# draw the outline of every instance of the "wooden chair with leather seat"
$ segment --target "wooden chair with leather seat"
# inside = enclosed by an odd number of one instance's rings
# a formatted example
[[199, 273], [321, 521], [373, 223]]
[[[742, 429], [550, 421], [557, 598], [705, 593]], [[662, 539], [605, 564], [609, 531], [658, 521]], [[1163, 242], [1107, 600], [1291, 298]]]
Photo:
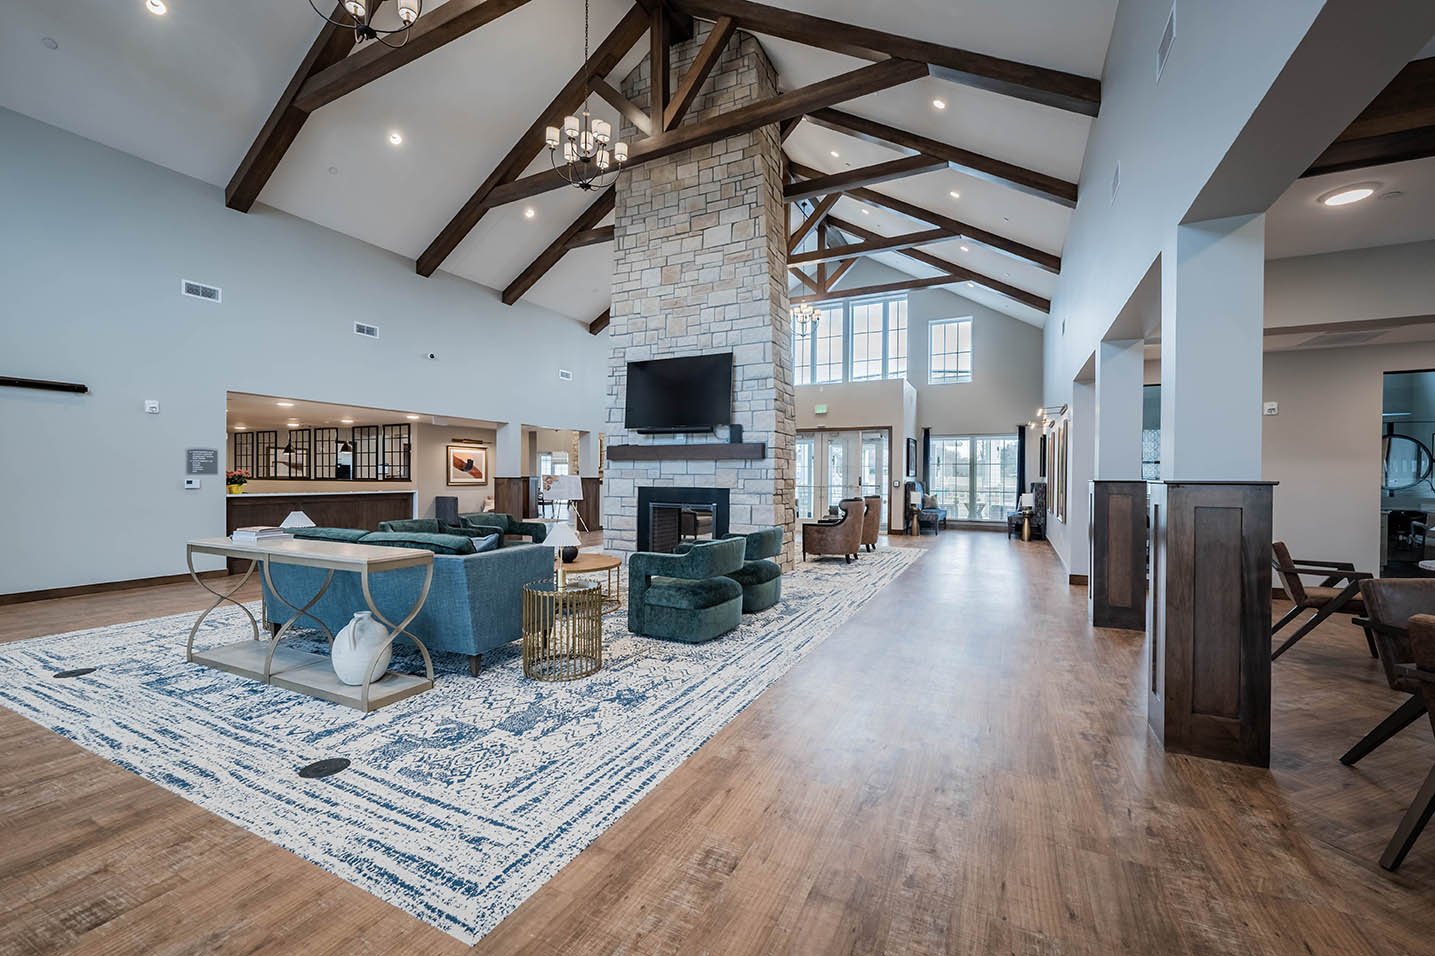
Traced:
[[1409, 642], [1408, 621], [1414, 615], [1435, 613], [1435, 579], [1421, 578], [1369, 579], [1359, 583], [1361, 594], [1368, 613], [1366, 617], [1356, 619], [1376, 645], [1387, 682], [1392, 689], [1410, 695], [1405, 701], [1345, 753], [1340, 759], [1344, 765], [1353, 765], [1426, 713], [1426, 703], [1418, 681], [1402, 669], [1414, 661]]
[[[1402, 676], [1414, 681], [1435, 730], [1435, 615], [1417, 614], [1409, 619], [1407, 629], [1412, 662], [1396, 666]], [[1435, 767], [1432, 767], [1387, 845], [1380, 859], [1380, 865], [1385, 869], [1393, 871], [1399, 867], [1435, 811]]]
[[[1295, 606], [1272, 627], [1271, 639], [1287, 624], [1309, 609], [1316, 612], [1273, 652], [1272, 660], [1279, 657], [1326, 619], [1337, 612], [1362, 617], [1368, 612], [1360, 596], [1360, 583], [1373, 577], [1370, 573], [1356, 571], [1352, 563], [1302, 560], [1293, 560], [1284, 542], [1273, 542], [1273, 569], [1281, 580], [1288, 598]], [[1301, 580], [1302, 575], [1322, 577], [1320, 585], [1308, 587]], [[1367, 630], [1367, 640], [1372, 657], [1377, 655], [1374, 641]]]

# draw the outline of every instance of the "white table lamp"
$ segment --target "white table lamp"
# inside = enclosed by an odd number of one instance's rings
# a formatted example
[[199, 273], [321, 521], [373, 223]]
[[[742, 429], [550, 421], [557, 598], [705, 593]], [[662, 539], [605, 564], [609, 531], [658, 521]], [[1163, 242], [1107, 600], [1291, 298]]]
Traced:
[[282, 522], [280, 527], [286, 529], [315, 527], [315, 524], [303, 511], [291, 511]]

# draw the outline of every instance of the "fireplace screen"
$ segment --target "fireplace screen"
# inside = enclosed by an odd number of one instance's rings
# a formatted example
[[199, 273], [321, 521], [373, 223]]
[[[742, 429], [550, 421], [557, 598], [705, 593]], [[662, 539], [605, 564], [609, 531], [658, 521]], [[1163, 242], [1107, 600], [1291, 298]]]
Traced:
[[717, 504], [650, 503], [649, 508], [649, 549], [656, 552], [673, 553], [680, 543], [713, 539]]

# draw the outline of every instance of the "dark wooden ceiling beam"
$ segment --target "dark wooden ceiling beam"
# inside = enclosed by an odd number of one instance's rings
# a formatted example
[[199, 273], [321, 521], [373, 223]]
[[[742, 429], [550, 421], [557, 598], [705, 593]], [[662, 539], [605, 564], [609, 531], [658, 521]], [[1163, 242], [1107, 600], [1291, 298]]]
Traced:
[[815, 278], [802, 269], [793, 269], [792, 272], [802, 284], [816, 293], [820, 293], [824, 290]]
[[662, 130], [670, 130], [677, 126], [696, 100], [704, 83], [718, 63], [730, 38], [736, 27], [735, 21], [727, 17], [720, 17], [715, 23], [690, 67], [674, 92], [663, 114]]
[[[944, 229], [934, 229], [890, 237], [881, 237], [847, 245], [822, 248], [809, 252], [788, 255], [789, 267], [812, 263], [822, 263], [842, 260], [854, 257], [863, 257], [882, 252], [897, 251], [952, 239], [954, 234]], [[850, 228], [847, 223], [829, 218], [826, 222], [842, 229]]]
[[1435, 156], [1435, 58], [1427, 58], [1409, 63], [1315, 162], [1303, 173], [1303, 177], [1348, 171]]
[[569, 251], [587, 246], [611, 242], [615, 236], [615, 225], [607, 225], [584, 230], [572, 235], [564, 251]]
[[790, 202], [822, 195], [847, 192], [854, 189], [946, 168], [946, 164], [942, 161], [919, 155], [910, 156], [787, 184], [784, 188], [784, 200]]
[[[967, 274], [954, 274], [925, 278], [909, 278], [905, 280], [859, 287], [842, 291], [840, 295], [843, 298], [885, 294], [959, 283], [968, 279]], [[823, 301], [832, 297], [831, 293], [819, 291], [813, 293], [790, 297], [789, 302], [793, 304], [803, 304]]]
[[788, 255], [792, 253], [820, 223], [836, 204], [840, 198], [840, 194], [834, 194], [824, 198], [818, 202], [813, 210], [789, 237], [788, 242]]
[[[1038, 266], [1052, 273], [1060, 273], [1061, 261], [1059, 256], [1028, 246], [992, 232], [871, 189], [859, 188], [847, 193], [852, 199], [898, 213], [916, 221], [947, 229], [958, 236], [980, 243], [995, 250]], [[809, 178], [825, 175], [810, 167], [789, 162], [792, 173]]]
[[596, 78], [592, 84], [592, 90], [617, 110], [622, 118], [631, 124], [644, 136], [653, 132], [651, 120], [646, 112], [603, 78]]
[[550, 125], [560, 125], [562, 117], [577, 109], [593, 77], [603, 77], [612, 71], [649, 27], [649, 16], [642, 6], [636, 3], [554, 98], [418, 259], [416, 265], [417, 274], [430, 276], [454, 250], [494, 204], [488, 203], [492, 193], [499, 185], [517, 177], [544, 149], [545, 128]]
[[500, 297], [506, 305], [513, 305], [556, 264], [560, 261], [577, 235], [592, 229], [614, 209], [616, 192], [614, 187], [610, 186], [557, 238], [509, 284]]
[[601, 314], [588, 324], [588, 330], [590, 334], [594, 335], [598, 334], [609, 326], [611, 319], [611, 309], [605, 309]]
[[[1044, 312], [1050, 313], [1050, 300], [1008, 283], [996, 279], [928, 253], [912, 248], [897, 250], [898, 254], [958, 277], [960, 281], [971, 281]], [[855, 224], [834, 220], [834, 224], [844, 231], [864, 241], [870, 241], [882, 238], [879, 234]], [[850, 296], [858, 293], [843, 293]]]
[[373, 42], [308, 78], [295, 99], [295, 105], [304, 111], [311, 112], [481, 27], [526, 4], [530, 0], [450, 0], [416, 19], [401, 46], [392, 47]]
[[[287, 151], [297, 137], [309, 114], [294, 103], [304, 85], [310, 78], [346, 58], [355, 46], [355, 31], [330, 23], [325, 23], [228, 184], [225, 193], [226, 207], [242, 212], [248, 212]], [[332, 16], [338, 20], [346, 15], [341, 4], [336, 4]]]
[[649, 113], [654, 119], [654, 125], [660, 130], [667, 127], [662, 121], [670, 99], [671, 68], [670, 53], [669, 17], [665, 8], [660, 7], [651, 14], [649, 31], [650, 49], [649, 56], [650, 80]]
[[[746, 132], [818, 109], [905, 83], [925, 74], [925, 67], [911, 61], [893, 59], [871, 65], [687, 125], [653, 135], [630, 145], [628, 168]], [[483, 202], [486, 208], [524, 199], [567, 185], [562, 176], [551, 169], [494, 187]]]
[[1078, 189], [1076, 184], [951, 145], [883, 123], [831, 108], [813, 111], [805, 117], [809, 122], [876, 144], [910, 151], [942, 162], [973, 177], [1005, 186], [1070, 207], [1076, 205]]
[[912, 60], [928, 65], [932, 75], [957, 83], [1091, 116], [1098, 114], [1100, 99], [1099, 80], [954, 48], [744, 0], [668, 0], [671, 8], [703, 19], [731, 16], [743, 29], [869, 60], [881, 60], [889, 57]]
[[847, 272], [861, 260], [857, 258], [844, 259], [836, 265], [829, 274], [825, 291], [831, 292]]

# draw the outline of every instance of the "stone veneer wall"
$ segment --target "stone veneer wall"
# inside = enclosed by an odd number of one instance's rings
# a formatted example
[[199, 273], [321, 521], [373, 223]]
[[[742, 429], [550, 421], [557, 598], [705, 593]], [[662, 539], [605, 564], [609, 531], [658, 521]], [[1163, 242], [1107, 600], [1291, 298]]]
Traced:
[[[627, 362], [730, 351], [734, 354], [734, 421], [744, 427], [744, 441], [767, 443], [767, 457], [760, 461], [606, 462], [602, 501], [607, 548], [635, 550], [638, 486], [730, 488], [732, 532], [782, 524], [785, 529], [784, 567], [791, 568], [795, 529], [795, 414], [787, 292], [786, 245], [787, 216], [782, 194], [782, 152], [775, 124], [751, 133], [732, 137], [623, 172], [617, 186], [610, 336], [608, 444], [725, 441], [728, 435], [642, 436], [623, 429]], [[684, 123], [693, 122], [777, 94], [776, 72], [755, 40], [748, 34], [735, 34]], [[672, 50], [674, 84], [685, 73], [707, 32], [702, 24], [693, 40]], [[624, 82], [624, 93], [640, 105], [648, 101], [649, 77], [646, 59]], [[631, 141], [636, 133], [625, 126], [623, 136]]]

